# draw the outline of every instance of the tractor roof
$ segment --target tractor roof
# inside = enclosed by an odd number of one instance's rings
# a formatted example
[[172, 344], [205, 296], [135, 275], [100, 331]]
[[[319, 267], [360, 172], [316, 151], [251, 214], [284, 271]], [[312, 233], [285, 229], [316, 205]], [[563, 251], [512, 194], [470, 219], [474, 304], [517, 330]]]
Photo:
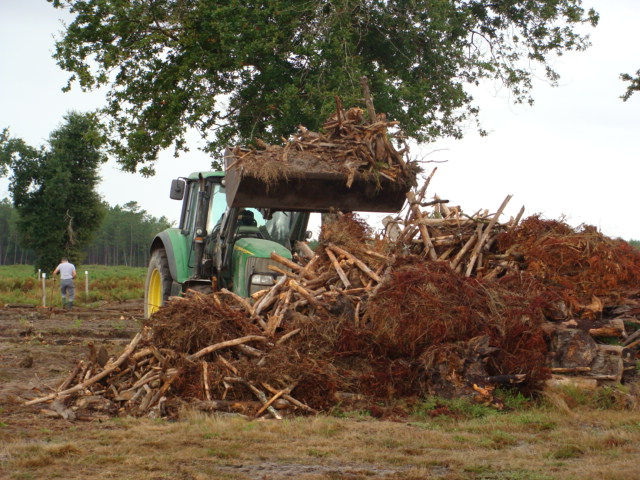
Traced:
[[200, 172], [194, 172], [190, 174], [187, 178], [190, 180], [193, 180], [198, 179], [200, 174], [205, 178], [216, 177], [224, 177], [226, 173], [219, 171], [202, 171]]

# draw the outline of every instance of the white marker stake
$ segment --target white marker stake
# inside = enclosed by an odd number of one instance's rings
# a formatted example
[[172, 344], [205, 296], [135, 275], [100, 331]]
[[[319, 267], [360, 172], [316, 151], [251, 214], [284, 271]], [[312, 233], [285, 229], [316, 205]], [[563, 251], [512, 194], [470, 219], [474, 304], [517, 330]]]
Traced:
[[45, 307], [46, 307], [46, 273], [42, 273], [42, 306]]

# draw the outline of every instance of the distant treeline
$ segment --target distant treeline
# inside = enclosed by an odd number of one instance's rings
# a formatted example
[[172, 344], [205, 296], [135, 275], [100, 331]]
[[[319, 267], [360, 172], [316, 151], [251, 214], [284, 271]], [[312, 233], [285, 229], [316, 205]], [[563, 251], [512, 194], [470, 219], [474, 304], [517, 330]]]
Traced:
[[[105, 215], [92, 243], [85, 251], [85, 258], [80, 261], [89, 264], [109, 265], [146, 266], [148, 259], [149, 244], [157, 233], [171, 226], [171, 222], [165, 217], [156, 218], [150, 215], [135, 202], [130, 202], [122, 206], [117, 205], [113, 207], [103, 202]], [[0, 265], [21, 264], [34, 264], [34, 256], [32, 252], [22, 248], [17, 227], [18, 215], [10, 200], [6, 198], [0, 201]], [[79, 263], [80, 259], [71, 260]]]

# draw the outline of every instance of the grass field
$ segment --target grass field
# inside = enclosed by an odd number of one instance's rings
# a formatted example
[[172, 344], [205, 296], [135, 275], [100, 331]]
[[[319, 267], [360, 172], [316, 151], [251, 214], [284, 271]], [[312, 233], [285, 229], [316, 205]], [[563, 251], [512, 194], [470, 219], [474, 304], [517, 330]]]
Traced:
[[6, 458], [7, 478], [18, 479], [52, 478], [135, 479], [324, 479], [328, 480], [403, 479], [407, 480], [430, 479], [508, 480], [595, 479], [617, 480], [638, 478], [637, 463], [640, 458], [640, 414], [636, 412], [585, 410], [569, 414], [543, 406], [534, 406], [517, 412], [417, 418], [399, 422], [379, 421], [367, 416], [342, 418], [328, 416], [302, 417], [279, 421], [261, 421], [188, 413], [178, 422], [146, 419], [116, 418], [96, 425], [58, 423], [58, 429], [45, 425], [7, 441], [0, 452]]
[[[78, 275], [75, 283], [76, 289], [76, 297], [75, 301], [76, 305], [92, 306], [104, 301], [121, 301], [143, 297], [146, 268], [138, 267], [91, 265], [86, 265], [78, 268]], [[34, 271], [33, 265], [12, 265], [10, 266], [0, 266], [0, 304], [21, 304], [42, 305], [43, 293], [42, 281]], [[61, 299], [59, 289], [59, 279], [45, 278], [46, 306], [61, 306]], [[88, 282], [88, 295], [86, 288]]]

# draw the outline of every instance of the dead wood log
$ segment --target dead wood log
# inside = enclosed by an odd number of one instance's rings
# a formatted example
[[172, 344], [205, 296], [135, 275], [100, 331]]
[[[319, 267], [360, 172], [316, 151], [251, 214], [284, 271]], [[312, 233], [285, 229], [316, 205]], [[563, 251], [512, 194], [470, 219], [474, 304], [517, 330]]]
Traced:
[[481, 225], [478, 225], [476, 231], [477, 229], [477, 234], [470, 237], [460, 251], [456, 255], [452, 261], [450, 262], [450, 266], [452, 270], [456, 271], [461, 263], [462, 260], [467, 253], [474, 245], [478, 239], [482, 228]]
[[366, 76], [360, 77], [360, 82], [363, 93], [366, 108], [369, 116], [370, 124], [376, 123], [377, 119], [376, 113], [374, 107], [369, 88], [368, 84], [368, 80]]
[[158, 403], [168, 390], [172, 383], [179, 377], [180, 373], [179, 371], [175, 371], [164, 383], [156, 393], [152, 396], [150, 401], [146, 406], [147, 409], [153, 407], [157, 403]]
[[591, 371], [591, 367], [573, 367], [569, 368], [559, 367], [553, 367], [549, 369], [553, 373], [570, 373], [589, 372]]
[[[638, 330], [626, 338], [622, 344], [626, 348], [633, 348], [628, 346], [632, 344], [633, 342], [634, 346], [638, 344], [639, 343], [635, 343], [636, 339], [640, 339], [640, 330]], [[624, 322], [621, 318], [620, 320], [623, 321], [623, 325], [625, 323]]]
[[598, 386], [598, 380], [594, 378], [581, 376], [574, 376], [552, 375], [550, 379], [546, 380], [545, 384], [549, 387], [563, 387], [570, 386], [581, 389], [591, 391], [595, 390]]
[[265, 333], [270, 336], [274, 334], [277, 329], [280, 325], [283, 319], [291, 300], [292, 294], [292, 290], [288, 290], [285, 294], [284, 300], [277, 307], [275, 312], [268, 321], [265, 329]]
[[300, 294], [304, 299], [312, 305], [327, 312], [328, 312], [327, 307], [320, 302], [303, 287], [299, 283], [292, 279], [289, 282], [290, 287]]
[[525, 207], [523, 206], [522, 206], [514, 220], [510, 223], [509, 227], [509, 231], [511, 231], [518, 226], [519, 223], [525, 211]]

